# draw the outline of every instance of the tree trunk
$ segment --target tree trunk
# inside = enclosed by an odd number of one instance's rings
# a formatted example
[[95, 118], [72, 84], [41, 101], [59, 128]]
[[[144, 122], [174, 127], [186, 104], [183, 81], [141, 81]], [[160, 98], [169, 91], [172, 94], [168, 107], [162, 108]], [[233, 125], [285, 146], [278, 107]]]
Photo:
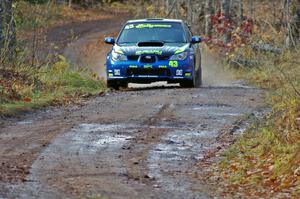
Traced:
[[177, 4], [177, 0], [172, 0], [174, 1], [169, 0], [168, 2], [170, 3], [167, 14], [166, 14], [165, 18], [169, 18], [171, 16], [175, 16], [173, 15], [171, 14], [175, 12], [173, 11], [174, 9], [176, 13]]
[[180, 0], [174, 0], [176, 4], [175, 6], [175, 10], [174, 15], [177, 20], [180, 16]]
[[160, 11], [161, 3], [160, 5], [161, 1], [159, 0], [153, 2], [154, 6], [155, 5], [154, 9], [155, 7], [154, 11], [154, 15], [153, 18], [156, 18], [160, 17]]
[[14, 21], [12, 4], [12, 0], [1, 0], [0, 5], [0, 32], [0, 47], [10, 59], [14, 55], [16, 42], [15, 22]]
[[191, 26], [193, 22], [193, 13], [192, 4], [192, 0], [188, 0], [187, 3], [187, 9], [188, 7], [187, 11], [188, 9], [187, 16], [187, 20]]
[[[4, 19], [4, 8], [3, 4], [5, 3], [1, 2], [0, 3], [0, 52], [1, 52], [3, 48], [4, 46], [4, 42], [5, 38], [4, 33], [4, 21], [3, 23]], [[3, 53], [0, 54], [1, 55]]]
[[240, 14], [240, 18], [243, 22], [244, 18], [244, 1], [243, 0], [239, 0]]
[[166, 10], [166, 14], [168, 14], [170, 10], [170, 0], [166, 0], [165, 4]]
[[[231, 0], [222, 0], [222, 11], [224, 14], [226, 22], [226, 24], [230, 24], [231, 20], [230, 12], [231, 6]], [[227, 27], [226, 26], [225, 37], [225, 42], [228, 43], [231, 41], [231, 30]]]
[[213, 0], [206, 0], [205, 9], [205, 33], [210, 39], [212, 36], [212, 32], [213, 28], [212, 19], [211, 21], [212, 16], [214, 13], [213, 4]]
[[273, 9], [273, 25], [276, 26], [277, 13], [276, 8], [278, 2], [274, 1], [273, 1], [272, 5]]
[[254, 18], [254, 0], [251, 0], [250, 3], [250, 12], [251, 18]]
[[297, 0], [296, 5], [296, 10], [294, 14], [292, 23], [293, 23], [293, 36], [297, 46], [298, 45], [300, 44], [300, 0]]
[[[286, 29], [287, 29], [286, 46], [290, 48], [296, 48], [299, 44], [300, 46], [300, 0], [294, 0], [294, 2], [293, 2], [290, 0], [285, 0], [285, 15], [287, 20], [287, 24]], [[292, 6], [295, 6], [295, 9], [291, 9]], [[291, 11], [294, 10], [294, 12]]]

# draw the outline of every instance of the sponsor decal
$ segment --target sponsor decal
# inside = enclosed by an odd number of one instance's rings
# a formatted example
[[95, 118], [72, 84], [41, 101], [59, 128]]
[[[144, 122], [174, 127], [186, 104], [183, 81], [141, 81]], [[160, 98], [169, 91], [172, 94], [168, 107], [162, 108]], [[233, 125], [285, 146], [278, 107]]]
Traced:
[[152, 65], [144, 65], [144, 68], [152, 68]]
[[139, 50], [141, 51], [136, 51], [136, 55], [149, 54], [163, 55], [161, 54], [164, 53], [160, 50]]
[[176, 76], [182, 76], [183, 74], [183, 70], [176, 70]]
[[178, 61], [170, 61], [169, 64], [169, 66], [174, 67], [178, 67]]
[[166, 69], [168, 67], [165, 65], [160, 65], [157, 67]]
[[138, 66], [136, 65], [130, 65], [129, 68], [138, 68]]
[[115, 75], [117, 76], [121, 75], [120, 69], [115, 69], [114, 72]]
[[137, 29], [152, 28], [172, 28], [172, 25], [166, 24], [128, 24], [130, 25], [126, 25], [125, 27], [126, 31], [128, 29]]

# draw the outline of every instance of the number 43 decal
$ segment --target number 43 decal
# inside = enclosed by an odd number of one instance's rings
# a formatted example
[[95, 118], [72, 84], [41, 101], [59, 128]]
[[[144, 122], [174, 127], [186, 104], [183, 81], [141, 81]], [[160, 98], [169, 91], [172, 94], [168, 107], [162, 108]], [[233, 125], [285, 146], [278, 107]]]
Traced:
[[178, 67], [178, 61], [170, 61], [169, 64], [169, 66], [174, 67]]

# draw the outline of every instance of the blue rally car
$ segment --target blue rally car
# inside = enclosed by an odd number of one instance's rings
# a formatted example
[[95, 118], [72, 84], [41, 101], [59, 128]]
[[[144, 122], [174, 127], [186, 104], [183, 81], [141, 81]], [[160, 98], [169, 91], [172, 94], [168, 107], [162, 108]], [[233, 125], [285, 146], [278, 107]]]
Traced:
[[197, 36], [193, 36], [188, 26], [182, 20], [160, 19], [144, 19], [142, 20], [132, 20], [127, 22], [124, 26], [117, 39], [111, 37], [105, 38], [105, 42], [114, 45], [107, 56], [106, 64], [107, 80], [107, 86], [116, 89], [120, 87], [127, 87], [128, 83], [149, 83], [159, 81], [166, 81], [169, 83], [179, 83], [183, 87], [194, 87], [201, 84], [202, 80], [201, 59], [201, 54], [199, 45], [201, 38]]

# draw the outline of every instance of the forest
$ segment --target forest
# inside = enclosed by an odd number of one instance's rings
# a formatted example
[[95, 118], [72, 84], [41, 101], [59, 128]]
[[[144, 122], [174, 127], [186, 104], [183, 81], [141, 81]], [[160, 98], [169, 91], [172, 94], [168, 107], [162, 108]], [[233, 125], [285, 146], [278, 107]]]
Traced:
[[123, 18], [166, 18], [181, 19], [187, 22], [193, 33], [202, 37], [202, 44], [222, 65], [224, 70], [230, 71], [236, 77], [244, 80], [250, 85], [260, 89], [265, 93], [264, 100], [264, 109], [266, 113], [263, 119], [255, 120], [241, 136], [230, 141], [230, 146], [220, 154], [220, 160], [204, 166], [208, 171], [203, 179], [206, 183], [216, 186], [215, 190], [222, 196], [248, 198], [298, 198], [300, 194], [300, 12], [300, 0], [135, 0], [13, 0], [1, 0], [0, 5], [0, 117], [3, 124], [7, 118], [15, 117], [21, 114], [34, 112], [49, 107], [71, 106], [94, 97], [101, 96], [110, 92], [102, 78], [97, 75], [95, 71], [82, 67], [75, 69], [64, 54], [64, 46], [71, 42], [79, 39], [80, 35], [70, 29], [65, 30], [60, 41], [55, 35], [53, 41], [49, 41], [46, 37], [48, 31], [74, 23], [83, 23], [94, 20], [107, 19], [112, 16], [126, 16]]

